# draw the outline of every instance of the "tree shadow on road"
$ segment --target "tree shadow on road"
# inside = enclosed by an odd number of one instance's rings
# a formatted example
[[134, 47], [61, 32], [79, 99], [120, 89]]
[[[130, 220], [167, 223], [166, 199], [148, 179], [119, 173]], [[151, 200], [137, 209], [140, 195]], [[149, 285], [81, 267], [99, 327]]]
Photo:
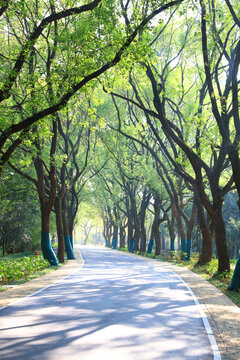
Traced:
[[103, 250], [99, 251], [91, 249], [87, 254], [87, 261], [84, 268], [57, 284], [2, 310], [1, 333], [1, 360], [9, 359], [13, 360], [58, 359], [126, 360], [130, 359], [153, 360], [161, 359], [168, 360], [178, 359], [205, 360], [213, 358], [208, 339], [199, 314], [190, 295], [182, 282], [171, 272], [164, 268], [155, 269], [151, 263]]

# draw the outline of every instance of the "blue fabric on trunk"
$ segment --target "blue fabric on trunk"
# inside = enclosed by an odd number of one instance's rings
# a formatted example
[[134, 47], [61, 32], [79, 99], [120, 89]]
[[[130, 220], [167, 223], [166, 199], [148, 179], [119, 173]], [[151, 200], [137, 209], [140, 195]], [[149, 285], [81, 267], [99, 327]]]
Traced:
[[240, 289], [240, 257], [239, 257], [236, 264], [232, 279], [228, 289], [230, 290], [239, 289]]
[[73, 250], [73, 239], [70, 235], [69, 238], [70, 236], [70, 242]]
[[185, 239], [181, 239], [181, 250], [182, 252], [186, 252], [186, 240]]
[[131, 238], [129, 241], [129, 252], [130, 252], [134, 253], [135, 249], [135, 239]]
[[153, 253], [152, 252], [154, 241], [153, 239], [150, 239], [148, 244], [147, 253], [149, 254]]
[[67, 259], [70, 260], [75, 259], [75, 258], [72, 246], [71, 245], [70, 237], [71, 236], [67, 235], [65, 237], [64, 235], [65, 245], [65, 250], [67, 254]]
[[[187, 252], [186, 249], [187, 251], [186, 246], [186, 240], [185, 239], [181, 239], [181, 251], [185, 253]], [[181, 258], [181, 260], [186, 260], [186, 256], [184, 255], [182, 255]]]
[[175, 239], [173, 238], [171, 238], [170, 249], [170, 251], [175, 251]]
[[43, 253], [43, 257], [47, 260], [48, 260], [51, 266], [58, 266], [58, 261], [54, 252], [52, 248], [50, 238], [50, 234], [45, 232], [41, 232], [41, 248]]
[[115, 239], [113, 239], [112, 242], [112, 248], [115, 249], [117, 248], [117, 242], [118, 242], [117, 238]]

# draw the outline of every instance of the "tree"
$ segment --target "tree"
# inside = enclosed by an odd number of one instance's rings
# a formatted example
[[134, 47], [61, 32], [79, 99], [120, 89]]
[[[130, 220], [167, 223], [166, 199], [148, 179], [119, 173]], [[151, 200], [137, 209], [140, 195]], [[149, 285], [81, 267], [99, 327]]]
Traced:
[[47, 140], [41, 139], [39, 135], [35, 141], [35, 145], [36, 149], [35, 154], [30, 152], [30, 157], [33, 163], [35, 169], [36, 177], [34, 177], [27, 172], [11, 163], [10, 164], [14, 171], [35, 185], [39, 197], [41, 216], [41, 246], [44, 258], [48, 260], [53, 267], [59, 264], [53, 251], [50, 240], [50, 214], [54, 204], [56, 192], [56, 167], [54, 158], [56, 150], [57, 138], [57, 125], [55, 120], [53, 120], [53, 135], [51, 139], [50, 152], [48, 159], [48, 167], [44, 157], [44, 144]]
[[[126, 30], [120, 24], [120, 16], [118, 4], [111, 0], [101, 3], [101, 0], [96, 0], [78, 7], [68, 8], [68, 1], [56, 5], [50, 0], [45, 14], [46, 3], [38, 1], [29, 5], [24, 2], [8, 2], [1, 10], [3, 33], [7, 35], [2, 37], [2, 59], [7, 65], [2, 66], [3, 81], [0, 92], [1, 118], [0, 151], [1, 149], [0, 170], [9, 159], [18, 146], [34, 131], [33, 125], [40, 120], [54, 114], [65, 106], [72, 97], [88, 83], [119, 63], [124, 54], [144, 28], [156, 16], [170, 7], [177, 5], [184, 0], [177, 0], [158, 6], [154, 1], [146, 7], [144, 1], [132, 7], [126, 5], [123, 9], [124, 16], [127, 11], [131, 12], [131, 20]], [[53, 64], [54, 72], [49, 76], [42, 67], [42, 61], [45, 57], [49, 48], [50, 43], [55, 55]], [[28, 76], [28, 61], [33, 51], [35, 55], [34, 79]], [[49, 104], [45, 102], [45, 86], [51, 83], [53, 89], [52, 100]], [[33, 80], [35, 85], [34, 102], [31, 97]], [[135, 16], [142, 13], [143, 8], [148, 10], [143, 17]], [[18, 91], [24, 84], [24, 97]], [[18, 102], [18, 107], [12, 104], [14, 97]], [[23, 117], [19, 116], [19, 108], [24, 115]], [[64, 63], [65, 69], [58, 64]], [[28, 22], [20, 21], [27, 18]]]
[[[204, 102], [206, 95], [206, 82], [201, 80], [201, 75], [199, 75], [200, 90], [196, 78], [192, 85], [186, 76], [186, 58], [178, 55], [184, 51], [185, 44], [177, 51], [174, 43], [173, 49], [176, 53], [169, 51], [170, 55], [160, 69], [155, 66], [156, 61], [162, 62], [160, 56], [155, 57], [151, 54], [147, 60], [138, 65], [144, 67], [146, 72], [146, 77], [150, 82], [153, 101], [143, 95], [143, 90], [139, 85], [139, 77], [136, 72], [140, 70], [134, 69], [135, 74], [135, 79], [131, 76], [130, 81], [133, 87], [136, 100], [133, 100], [127, 96], [122, 95], [112, 92], [112, 95], [120, 97], [127, 100], [144, 111], [146, 115], [146, 123], [151, 130], [158, 143], [162, 148], [174, 168], [183, 179], [189, 183], [197, 190], [202, 203], [211, 217], [214, 226], [216, 243], [219, 259], [219, 271], [229, 271], [230, 267], [228, 252], [226, 244], [226, 238], [224, 222], [222, 216], [222, 207], [223, 197], [229, 190], [233, 182], [231, 175], [227, 170], [228, 165], [227, 150], [222, 142], [216, 147], [208, 143], [209, 148], [213, 154], [210, 158], [207, 153], [200, 151], [203, 145], [202, 140], [204, 133], [206, 124], [203, 120], [203, 115], [210, 119], [212, 114], [206, 112]], [[182, 94], [172, 92], [167, 85], [170, 81], [175, 70], [175, 79], [179, 77], [183, 81], [182, 85], [183, 90]], [[190, 116], [195, 120], [198, 119], [198, 124], [195, 135], [190, 132], [190, 127], [186, 125]], [[199, 103], [197, 107], [185, 107], [189, 96], [193, 96], [197, 97]], [[159, 131], [159, 122], [161, 125], [163, 133], [169, 143], [169, 148], [166, 147]], [[180, 59], [176, 66], [170, 66], [174, 59]], [[225, 184], [223, 181], [223, 172], [226, 177]], [[206, 178], [208, 182], [208, 187], [206, 190]], [[188, 90], [184, 90], [186, 85]], [[209, 200], [209, 190], [211, 195]]]

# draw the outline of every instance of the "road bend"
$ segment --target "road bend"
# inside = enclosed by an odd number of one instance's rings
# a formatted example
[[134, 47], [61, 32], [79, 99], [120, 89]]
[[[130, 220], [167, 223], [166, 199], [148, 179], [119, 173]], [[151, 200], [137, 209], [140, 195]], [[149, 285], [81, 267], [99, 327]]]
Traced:
[[214, 358], [211, 346], [198, 308], [195, 304], [189, 290], [176, 274], [167, 268], [153, 262], [108, 249], [89, 247], [82, 247], [81, 252], [85, 262], [84, 267], [55, 284], [17, 302], [5, 308], [0, 311], [0, 359], [23, 360], [144, 360], [208, 360]]

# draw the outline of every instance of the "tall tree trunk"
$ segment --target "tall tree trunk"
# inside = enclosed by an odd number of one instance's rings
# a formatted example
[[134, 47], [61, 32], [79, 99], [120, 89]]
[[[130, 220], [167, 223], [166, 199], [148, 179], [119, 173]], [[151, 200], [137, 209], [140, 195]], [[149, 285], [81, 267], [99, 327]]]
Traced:
[[120, 226], [120, 248], [124, 248], [125, 246], [125, 231], [123, 226]]
[[139, 247], [140, 233], [139, 223], [137, 221], [137, 225], [135, 222], [134, 227], [134, 236], [133, 236], [135, 247], [135, 251], [139, 251]]
[[49, 231], [50, 227], [50, 215], [48, 211], [42, 206], [41, 209], [41, 246], [44, 258], [48, 260], [51, 266], [57, 266], [58, 262], [54, 252], [53, 251], [51, 244]]
[[115, 249], [117, 248], [118, 238], [118, 226], [114, 224], [113, 234], [112, 243], [112, 248]]
[[190, 261], [191, 257], [192, 239], [192, 235], [195, 222], [196, 208], [196, 200], [194, 197], [194, 201], [192, 206], [192, 210], [190, 218], [187, 222], [187, 237], [186, 244], [187, 260]]
[[165, 250], [165, 240], [164, 233], [161, 233], [160, 231], [161, 240], [161, 244], [162, 250]]
[[154, 221], [153, 224], [153, 230], [152, 228], [153, 237], [155, 241], [155, 256], [156, 256], [160, 255], [161, 249], [161, 235], [159, 229], [159, 223], [158, 221]]
[[129, 252], [132, 252], [133, 242], [133, 225], [131, 217], [128, 217], [128, 248]]
[[155, 255], [160, 255], [161, 247], [161, 238], [159, 229], [160, 221], [160, 199], [158, 194], [155, 194], [154, 197], [154, 218], [152, 228], [152, 232], [155, 242]]
[[62, 219], [62, 214], [61, 199], [57, 196], [55, 200], [55, 204], [54, 206], [56, 218], [56, 224], [58, 240], [58, 251], [57, 255], [60, 263], [64, 263], [64, 249], [65, 251], [64, 242], [64, 235]]
[[62, 216], [63, 228], [65, 245], [65, 249], [67, 254], [67, 258], [68, 260], [72, 260], [75, 259], [74, 253], [72, 248], [70, 239], [69, 228], [67, 206], [67, 197], [66, 193], [63, 197], [62, 202]]
[[218, 272], [222, 272], [226, 271], [230, 272], [230, 260], [229, 258], [227, 245], [226, 238], [226, 232], [225, 225], [222, 214], [222, 204], [219, 204], [217, 208], [215, 208], [215, 217], [213, 223], [214, 228], [215, 232], [215, 239], [218, 258]]
[[170, 251], [175, 251], [175, 212], [173, 208], [174, 205], [172, 205], [171, 218], [170, 220], [169, 216], [167, 216], [168, 232], [169, 232], [170, 240]]
[[139, 215], [140, 236], [140, 251], [141, 253], [145, 253], [146, 251], [146, 233], [145, 222], [146, 212], [151, 196], [151, 194], [146, 191], [148, 190], [145, 189], [143, 194], [143, 198], [141, 202], [141, 207]]
[[202, 245], [200, 254], [199, 259], [196, 265], [204, 265], [211, 261], [213, 252], [213, 236], [209, 228], [205, 217], [204, 210], [204, 209], [200, 200], [198, 196], [198, 194], [196, 194], [196, 201], [197, 209], [198, 223], [201, 231], [202, 237]]
[[146, 251], [146, 233], [145, 222], [145, 218], [142, 217], [140, 221], [140, 241], [141, 239], [140, 246], [140, 253], [145, 253]]
[[74, 221], [74, 217], [73, 212], [71, 208], [71, 207], [72, 206], [68, 207], [68, 223], [69, 233], [70, 241], [72, 249], [73, 249], [73, 235]]
[[103, 234], [105, 242], [105, 247], [109, 247], [109, 245], [107, 237], [107, 227], [105, 219], [103, 222]]
[[[177, 211], [176, 212], [177, 226], [178, 232], [180, 236], [180, 247], [182, 252], [185, 253], [187, 252], [187, 247], [186, 236], [185, 231], [183, 226], [181, 214]], [[184, 260], [185, 258], [183, 255], [182, 259]]]

